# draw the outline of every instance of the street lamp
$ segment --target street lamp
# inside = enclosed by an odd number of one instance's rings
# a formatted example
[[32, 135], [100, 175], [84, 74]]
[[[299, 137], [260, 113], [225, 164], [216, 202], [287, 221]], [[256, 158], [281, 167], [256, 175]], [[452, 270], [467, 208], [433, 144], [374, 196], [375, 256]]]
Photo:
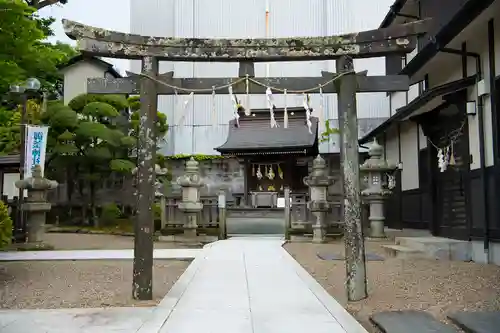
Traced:
[[[26, 139], [27, 107], [28, 98], [37, 94], [41, 87], [40, 81], [36, 78], [28, 78], [23, 85], [10, 85], [10, 91], [11, 93], [20, 97], [22, 101], [22, 108], [20, 126], [20, 164], [19, 168], [20, 174], [20, 180], [24, 180], [26, 153]], [[19, 211], [21, 212], [19, 215], [19, 221], [16, 227], [16, 230], [22, 230], [24, 227], [24, 213], [22, 209], [22, 204], [24, 200], [24, 189], [19, 189], [18, 197]]]

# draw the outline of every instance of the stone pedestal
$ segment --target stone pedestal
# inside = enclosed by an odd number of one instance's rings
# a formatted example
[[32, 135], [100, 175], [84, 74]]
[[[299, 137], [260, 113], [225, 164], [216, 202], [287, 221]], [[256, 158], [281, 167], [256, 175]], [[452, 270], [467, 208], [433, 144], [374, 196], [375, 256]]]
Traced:
[[383, 157], [383, 149], [375, 140], [371, 145], [368, 153], [370, 157], [364, 164], [360, 166], [360, 171], [367, 173], [366, 187], [361, 193], [365, 200], [370, 206], [370, 213], [369, 217], [370, 227], [370, 238], [384, 238], [386, 237], [384, 229], [385, 225], [384, 203], [388, 197], [393, 192], [388, 187], [388, 173], [391, 173], [396, 170], [397, 165], [388, 163]]
[[185, 174], [177, 179], [177, 183], [182, 189], [182, 201], [178, 204], [178, 208], [183, 212], [185, 217], [184, 228], [184, 235], [187, 237], [197, 237], [197, 219], [198, 213], [203, 209], [203, 205], [200, 201], [200, 189], [204, 186], [199, 173], [199, 163], [192, 158], [186, 163]]
[[27, 190], [28, 195], [25, 201], [22, 205], [21, 209], [28, 212], [26, 224], [27, 234], [27, 242], [35, 244], [42, 242], [45, 231], [46, 214], [51, 208], [51, 204], [46, 199], [46, 192], [51, 189], [55, 189], [58, 185], [57, 182], [42, 177], [42, 168], [37, 164], [33, 169], [32, 176], [26, 179], [16, 181], [15, 186], [20, 189]]
[[326, 164], [323, 158], [319, 155], [313, 160], [312, 170], [309, 176], [304, 178], [304, 183], [310, 187], [310, 202], [308, 202], [308, 208], [315, 217], [315, 221], [312, 226], [313, 230], [313, 243], [321, 243], [325, 242], [327, 227], [326, 215], [331, 206], [327, 200], [327, 188], [332, 185], [334, 181], [333, 177], [328, 175]]

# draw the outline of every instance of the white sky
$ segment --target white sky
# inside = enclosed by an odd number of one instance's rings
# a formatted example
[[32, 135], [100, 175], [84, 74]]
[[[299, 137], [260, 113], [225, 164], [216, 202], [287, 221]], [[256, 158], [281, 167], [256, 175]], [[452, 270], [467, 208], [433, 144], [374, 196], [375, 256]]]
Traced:
[[[40, 16], [45, 17], [53, 17], [57, 20], [53, 25], [55, 36], [50, 39], [52, 41], [60, 41], [72, 44], [76, 44], [66, 36], [62, 28], [61, 20], [64, 18], [81, 22], [90, 25], [123, 32], [129, 32], [130, 28], [130, 1], [124, 0], [69, 0], [67, 5], [57, 5], [46, 7], [39, 11]], [[125, 70], [129, 70], [129, 60], [115, 59], [103, 59], [113, 64], [123, 75]]]

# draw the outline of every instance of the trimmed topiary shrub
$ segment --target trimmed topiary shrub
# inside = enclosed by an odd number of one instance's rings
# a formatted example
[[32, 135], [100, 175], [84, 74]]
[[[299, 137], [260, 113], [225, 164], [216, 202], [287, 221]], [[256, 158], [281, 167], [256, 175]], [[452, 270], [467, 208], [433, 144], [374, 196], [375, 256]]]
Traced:
[[13, 224], [8, 211], [8, 207], [4, 202], [0, 200], [0, 248], [2, 248], [11, 244], [12, 238], [12, 234]]

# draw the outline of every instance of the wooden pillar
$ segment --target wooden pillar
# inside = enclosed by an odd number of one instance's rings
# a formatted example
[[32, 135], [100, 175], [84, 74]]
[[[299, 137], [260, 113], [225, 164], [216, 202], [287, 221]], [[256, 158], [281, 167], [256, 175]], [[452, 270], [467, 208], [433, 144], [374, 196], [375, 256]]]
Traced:
[[291, 193], [293, 191], [293, 187], [294, 171], [293, 163], [295, 158], [291, 155], [289, 155], [284, 162], [283, 169], [282, 168], [283, 174], [283, 181], [285, 185], [284, 187], [288, 187]]
[[244, 197], [243, 195], [244, 204], [245, 208], [249, 203], [248, 197], [249, 191], [249, 177], [251, 170], [251, 166], [250, 162], [246, 157], [244, 160]]
[[[155, 177], [156, 133], [155, 128], [157, 113], [157, 88], [155, 82], [145, 77], [141, 78], [141, 95], [140, 99], [141, 105], [139, 116], [138, 155], [138, 189], [137, 220], [135, 224], [133, 275], [133, 298], [139, 300], [152, 300], [153, 246], [153, 213], [152, 206], [154, 202], [155, 182]], [[142, 73], [153, 78], [158, 75], [158, 59], [154, 57], [144, 57], [142, 60]]]
[[361, 209], [359, 159], [358, 134], [358, 123], [356, 105], [356, 97], [357, 81], [352, 58], [344, 56], [336, 60], [337, 73], [351, 72], [344, 75], [336, 82], [338, 89], [338, 109], [341, 128], [341, 160], [343, 179], [345, 238], [346, 271], [347, 275], [346, 282], [348, 301], [358, 301], [367, 297], [366, 271], [363, 232], [361, 220]]

